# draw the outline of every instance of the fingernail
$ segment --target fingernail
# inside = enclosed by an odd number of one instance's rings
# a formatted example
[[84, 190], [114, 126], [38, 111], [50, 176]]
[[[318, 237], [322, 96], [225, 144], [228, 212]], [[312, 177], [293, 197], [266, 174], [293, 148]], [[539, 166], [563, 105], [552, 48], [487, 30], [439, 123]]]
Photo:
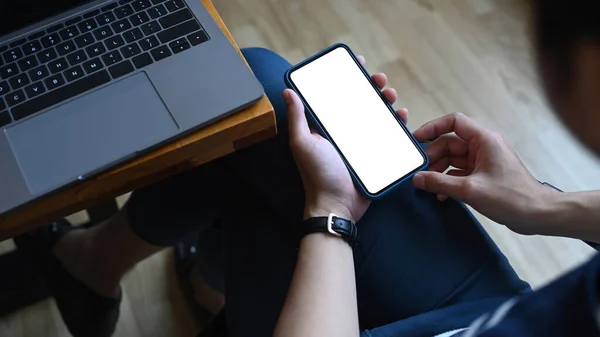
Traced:
[[289, 89], [285, 89], [287, 90], [284, 90], [283, 95], [284, 101], [288, 104], [290, 103], [291, 99], [290, 93]]
[[422, 174], [420, 173], [416, 173], [413, 178], [412, 180], [414, 185], [419, 188], [423, 187], [424, 183], [424, 178]]

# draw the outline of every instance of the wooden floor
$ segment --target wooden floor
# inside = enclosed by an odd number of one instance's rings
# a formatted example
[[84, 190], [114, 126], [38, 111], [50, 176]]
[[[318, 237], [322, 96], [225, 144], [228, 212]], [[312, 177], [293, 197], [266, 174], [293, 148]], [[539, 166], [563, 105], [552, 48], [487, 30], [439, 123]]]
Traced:
[[[367, 57], [369, 72], [387, 72], [391, 86], [397, 88], [400, 98], [398, 106], [408, 107], [411, 112], [409, 126], [414, 129], [426, 121], [452, 111], [460, 111], [501, 132], [514, 147], [535, 176], [568, 191], [600, 188], [600, 164], [564, 130], [549, 110], [540, 91], [530, 52], [530, 40], [527, 35], [528, 1], [524, 0], [215, 0], [215, 4], [241, 47], [260, 46], [273, 49], [294, 63], [336, 42], [345, 42], [358, 53]], [[170, 252], [164, 252], [138, 265], [124, 281], [125, 296], [116, 337], [149, 336], [192, 336], [193, 326], [185, 311], [173, 279]], [[516, 235], [480, 216], [485, 226], [522, 277], [538, 287], [588, 258], [592, 251], [579, 241], [553, 238], [527, 237]], [[0, 318], [0, 336], [68, 336], [52, 301], [46, 301], [4, 318]]]

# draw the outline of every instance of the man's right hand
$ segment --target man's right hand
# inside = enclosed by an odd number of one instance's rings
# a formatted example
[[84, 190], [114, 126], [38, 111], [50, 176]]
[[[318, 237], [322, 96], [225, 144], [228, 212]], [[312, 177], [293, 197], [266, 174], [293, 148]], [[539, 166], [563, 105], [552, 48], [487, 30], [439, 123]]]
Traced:
[[[413, 179], [415, 187], [438, 194], [438, 199], [443, 200], [449, 196], [462, 201], [493, 220], [505, 225], [514, 231], [523, 234], [542, 234], [545, 210], [560, 193], [542, 185], [532, 176], [513, 150], [499, 134], [482, 126], [463, 114], [454, 113], [426, 123], [413, 134], [420, 141], [436, 139], [425, 148], [430, 160], [429, 171], [418, 172]], [[444, 174], [449, 167], [453, 168]]]

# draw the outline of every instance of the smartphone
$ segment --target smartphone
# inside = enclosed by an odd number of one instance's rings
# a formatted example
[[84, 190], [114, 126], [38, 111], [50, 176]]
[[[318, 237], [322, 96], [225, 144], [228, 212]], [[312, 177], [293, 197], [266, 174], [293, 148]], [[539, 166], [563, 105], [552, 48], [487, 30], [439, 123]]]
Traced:
[[375, 199], [384, 195], [417, 172], [427, 167], [428, 159], [425, 153], [351, 50], [345, 44], [336, 44], [302, 62], [288, 70], [285, 75], [285, 81], [287, 86], [298, 93], [304, 104], [308, 115], [323, 137], [327, 138], [339, 152], [358, 188], [368, 198]]

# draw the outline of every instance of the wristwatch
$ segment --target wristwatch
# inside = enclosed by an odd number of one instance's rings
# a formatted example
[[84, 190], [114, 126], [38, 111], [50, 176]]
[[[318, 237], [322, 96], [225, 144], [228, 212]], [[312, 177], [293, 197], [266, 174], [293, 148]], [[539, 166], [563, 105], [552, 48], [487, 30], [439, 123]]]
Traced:
[[326, 217], [315, 217], [306, 219], [299, 224], [296, 229], [296, 235], [299, 242], [306, 235], [319, 232], [329, 233], [332, 235], [342, 238], [353, 247], [357, 245], [359, 240], [357, 227], [352, 221], [338, 217], [335, 214], [331, 213]]

